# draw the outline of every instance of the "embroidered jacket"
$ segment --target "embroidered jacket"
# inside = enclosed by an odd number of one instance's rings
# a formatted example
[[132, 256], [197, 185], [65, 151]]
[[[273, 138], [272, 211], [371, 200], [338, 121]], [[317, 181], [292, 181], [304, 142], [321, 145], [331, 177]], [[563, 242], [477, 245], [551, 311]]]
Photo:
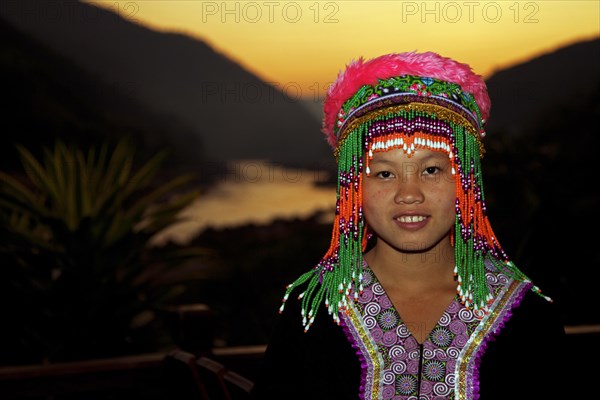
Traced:
[[260, 399], [366, 399], [429, 400], [449, 399], [467, 400], [480, 398], [484, 400], [499, 399], [565, 398], [548, 383], [555, 379], [560, 380], [564, 354], [564, 330], [553, 305], [530, 291], [530, 283], [517, 282], [488, 267], [486, 274], [488, 284], [495, 299], [488, 314], [480, 318], [454, 298], [424, 342], [419, 344], [399, 315], [375, 275], [365, 266], [363, 277], [364, 290], [357, 300], [351, 302], [347, 313], [341, 313], [341, 327], [335, 324], [324, 307], [320, 309], [313, 327], [305, 334], [302, 328], [298, 301], [290, 297], [283, 314], [278, 320], [266, 353], [262, 371], [255, 387], [255, 398]]

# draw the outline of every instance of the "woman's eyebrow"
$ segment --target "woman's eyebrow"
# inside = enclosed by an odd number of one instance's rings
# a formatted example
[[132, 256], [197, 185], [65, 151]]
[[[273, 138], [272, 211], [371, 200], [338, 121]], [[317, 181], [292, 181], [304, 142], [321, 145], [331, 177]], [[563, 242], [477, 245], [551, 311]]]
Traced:
[[386, 158], [374, 158], [369, 161], [370, 164], [387, 164], [391, 165], [395, 163], [395, 162]]
[[[433, 159], [437, 161], [445, 161], [449, 159], [446, 153], [438, 152], [433, 152], [430, 154], [428, 154], [421, 157], [414, 158], [409, 161], [404, 160], [399, 163], [407, 163], [405, 162], [414, 163], [420, 163], [427, 162]], [[371, 159], [368, 164], [384, 164], [393, 165], [399, 162], [388, 158], [384, 156], [379, 156], [379, 157]]]

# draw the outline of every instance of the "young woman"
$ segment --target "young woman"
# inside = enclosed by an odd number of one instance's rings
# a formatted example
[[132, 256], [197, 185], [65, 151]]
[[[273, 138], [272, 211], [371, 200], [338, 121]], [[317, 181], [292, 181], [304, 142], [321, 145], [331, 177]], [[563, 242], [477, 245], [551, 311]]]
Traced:
[[330, 88], [324, 104], [324, 132], [335, 153], [339, 169], [336, 218], [330, 247], [320, 263], [288, 286], [254, 394], [257, 399], [526, 399], [569, 398], [564, 383], [563, 344], [564, 330], [552, 303], [508, 258], [494, 234], [487, 217], [480, 162], [484, 152], [483, 140], [490, 104], [484, 80], [466, 65], [434, 53], [408, 52], [351, 62]]

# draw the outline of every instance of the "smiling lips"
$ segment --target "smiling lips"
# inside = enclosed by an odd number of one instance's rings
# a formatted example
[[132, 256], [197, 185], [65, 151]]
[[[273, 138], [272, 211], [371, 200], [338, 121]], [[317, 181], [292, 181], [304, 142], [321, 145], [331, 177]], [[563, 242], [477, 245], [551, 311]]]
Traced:
[[414, 223], [421, 222], [425, 221], [428, 217], [423, 215], [403, 215], [396, 218], [395, 219], [400, 222], [403, 223]]

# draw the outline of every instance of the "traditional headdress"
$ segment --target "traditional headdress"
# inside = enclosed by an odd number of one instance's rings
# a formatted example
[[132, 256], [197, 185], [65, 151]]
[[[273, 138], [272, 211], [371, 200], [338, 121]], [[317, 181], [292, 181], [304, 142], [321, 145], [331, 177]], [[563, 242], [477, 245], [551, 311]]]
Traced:
[[[367, 228], [362, 209], [362, 172], [369, 173], [368, 164], [374, 152], [401, 148], [410, 156], [415, 149], [422, 148], [446, 152], [451, 160], [456, 184], [456, 217], [453, 238], [455, 253], [455, 272], [458, 282], [458, 294], [465, 307], [472, 307], [482, 316], [493, 299], [486, 282], [484, 260], [488, 260], [511, 277], [523, 281], [529, 280], [508, 258], [494, 235], [487, 216], [480, 167], [484, 149], [481, 139], [485, 136], [485, 124], [489, 114], [490, 102], [484, 80], [466, 65], [432, 52], [408, 52], [385, 55], [366, 61], [362, 58], [350, 63], [329, 88], [324, 104], [323, 132], [333, 149], [338, 162], [338, 178], [336, 212], [331, 243], [328, 251], [315, 268], [309, 271], [288, 286], [281, 309], [294, 288], [308, 282], [306, 290], [300, 294], [302, 301], [303, 324], [307, 330], [314, 320], [317, 309], [323, 300], [334, 320], [339, 321], [338, 312], [346, 307], [348, 297], [352, 292], [356, 297], [362, 289], [363, 252], [367, 244]], [[532, 290], [541, 293], [534, 285]]]

